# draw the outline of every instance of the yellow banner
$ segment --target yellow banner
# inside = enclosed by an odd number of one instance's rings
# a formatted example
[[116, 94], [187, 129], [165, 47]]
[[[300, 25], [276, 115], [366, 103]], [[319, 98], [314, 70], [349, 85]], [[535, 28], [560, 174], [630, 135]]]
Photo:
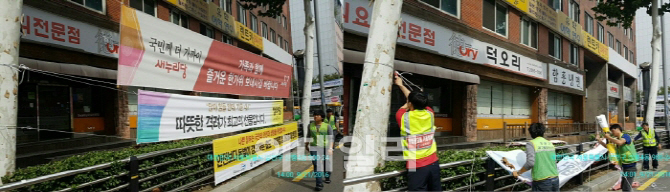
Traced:
[[236, 21], [236, 30], [238, 35], [238, 39], [239, 39], [262, 50], [263, 50], [263, 44], [262, 37], [257, 34], [243, 24], [239, 22]]
[[232, 15], [224, 11], [217, 5], [211, 2], [210, 2], [208, 6], [209, 6], [208, 11], [208, 20], [207, 18], [208, 23], [212, 25], [216, 28], [223, 31], [223, 32], [233, 36], [238, 37], [237, 36], [235, 28], [235, 21]]
[[283, 112], [284, 112], [283, 108], [284, 108], [282, 99], [273, 103], [272, 109], [273, 113], [272, 118], [272, 123], [275, 124], [282, 124], [283, 122], [284, 115]]
[[168, 0], [166, 1], [172, 4], [182, 10], [186, 10], [186, 8], [187, 0]]
[[592, 36], [587, 32], [586, 31], [582, 31], [583, 43], [582, 43], [584, 47], [607, 61], [609, 52], [606, 45], [605, 45]]
[[580, 44], [583, 42], [582, 39], [582, 26], [566, 15], [562, 13], [557, 13], [557, 26], [556, 26], [559, 33], [563, 35], [565, 37], [572, 40], [572, 41], [577, 43]]
[[506, 0], [507, 2], [521, 11], [527, 14], [528, 14], [529, 10], [528, 3], [528, 1], [535, 1], [533, 0]]
[[[281, 149], [298, 139], [297, 121], [283, 125], [254, 131], [218, 139], [213, 141], [214, 165], [215, 172], [224, 172], [231, 171], [231, 173], [225, 173], [226, 176], [236, 175], [242, 172], [232, 173], [233, 169], [240, 170], [237, 165], [241, 164], [242, 168], [248, 165], [241, 163], [259, 162], [261, 163], [273, 157], [260, 157], [267, 153], [275, 153], [278, 155], [282, 153], [274, 150]], [[243, 172], [255, 167], [253, 163], [249, 168], [241, 171]], [[289, 136], [291, 140], [284, 140], [285, 135]], [[280, 144], [275, 146], [271, 143]]]

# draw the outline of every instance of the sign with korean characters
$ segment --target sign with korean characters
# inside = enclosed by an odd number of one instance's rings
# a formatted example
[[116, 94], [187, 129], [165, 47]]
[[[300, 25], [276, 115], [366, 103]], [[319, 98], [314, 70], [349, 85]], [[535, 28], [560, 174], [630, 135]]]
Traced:
[[562, 13], [556, 12], [557, 14], [557, 21], [556, 30], [563, 36], [578, 44], [582, 44], [582, 26], [577, 22], [570, 18], [566, 15]]
[[245, 100], [221, 98], [193, 96], [155, 92], [139, 90], [138, 103], [138, 116], [137, 143], [145, 143], [166, 141], [199, 137], [233, 132], [283, 123], [283, 100]]
[[[408, 14], [401, 13], [402, 22], [399, 27], [398, 44], [413, 47], [473, 63], [482, 64], [537, 79], [546, 80], [546, 64], [494, 45], [474, 39], [468, 36], [454, 31], [441, 25], [423, 20]], [[368, 1], [364, 0], [353, 0], [349, 1], [345, 1], [343, 13], [345, 30], [349, 32], [367, 36], [369, 31], [372, 11]]]
[[225, 11], [224, 11], [217, 5], [211, 2], [210, 1], [209, 5], [208, 20], [206, 20], [216, 28], [223, 31], [228, 34], [230, 35], [237, 36], [235, 28], [235, 21], [232, 15], [231, 15]]
[[[568, 17], [568, 16], [561, 12], [558, 12], [554, 9], [542, 1], [536, 0], [506, 0], [509, 4], [513, 6], [519, 10], [527, 14], [532, 18], [540, 22], [554, 30], [558, 32], [563, 36], [578, 44], [582, 45], [582, 30], [581, 25]], [[598, 53], [597, 51], [594, 53]]]
[[186, 10], [186, 6], [189, 0], [165, 0], [168, 2], [182, 10]]
[[201, 21], [207, 21], [208, 19], [208, 5], [207, 1], [199, 0], [186, 0], [186, 3], [185, 8], [187, 13]]
[[262, 129], [251, 132], [230, 136], [213, 141], [213, 154], [212, 158], [214, 164], [215, 180], [216, 185], [240, 174], [253, 169], [261, 165], [266, 162], [274, 160], [289, 161], [294, 161], [298, 160], [298, 156], [290, 156], [290, 159], [284, 159], [280, 155], [298, 146], [298, 137], [297, 122], [293, 122], [284, 125]]
[[584, 82], [584, 79], [582, 74], [564, 68], [553, 64], [549, 64], [549, 84], [554, 85], [561, 86], [575, 89], [580, 91], [584, 90], [583, 86]]
[[121, 30], [121, 43], [118, 70], [117, 84], [142, 87], [152, 87], [177, 90], [206, 92], [253, 96], [262, 96], [284, 98], [289, 97], [292, 67], [227, 44], [218, 41], [128, 7], [123, 5], [120, 32]]
[[73, 20], [35, 8], [28, 6], [23, 6], [23, 19], [22, 28], [23, 34], [20, 39], [44, 44], [48, 44], [62, 46], [78, 51], [114, 58], [118, 58], [119, 48], [119, 34], [115, 32], [85, 23]]
[[532, 1], [534, 2], [536, 0], [506, 0], [507, 2], [515, 7], [521, 11], [525, 13], [528, 13], [529, 7], [529, 2], [527, 1]]
[[247, 27], [243, 24], [237, 21], [235, 21], [236, 31], [238, 39], [239, 39], [261, 50], [263, 50], [263, 44], [262, 37], [255, 33], [254, 31]]
[[584, 31], [582, 31], [583, 43], [582, 43], [584, 47], [599, 56], [607, 61], [608, 59], [609, 61], [609, 51], [607, 46], [599, 41], [594, 37], [589, 34], [588, 32]]
[[609, 81], [607, 83], [608, 88], [607, 93], [609, 97], [620, 98], [619, 94], [620, 90], [620, 86], [616, 83]]

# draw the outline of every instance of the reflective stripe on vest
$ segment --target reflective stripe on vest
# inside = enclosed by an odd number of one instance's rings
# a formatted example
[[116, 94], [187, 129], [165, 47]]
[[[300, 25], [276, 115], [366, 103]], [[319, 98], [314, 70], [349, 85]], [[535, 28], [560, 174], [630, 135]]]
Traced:
[[405, 113], [401, 121], [401, 134], [403, 138], [402, 142], [404, 159], [420, 159], [431, 155], [436, 152], [436, 144], [434, 140], [434, 133], [436, 128], [434, 125], [434, 114], [426, 110], [414, 110]]
[[646, 147], [652, 147], [656, 145], [655, 132], [655, 131], [650, 130], [650, 131], [648, 135], [645, 131], [641, 131], [643, 138], [643, 145]]
[[[319, 129], [317, 131], [315, 124], [313, 123], [310, 124], [310, 129], [312, 141], [310, 143], [311, 146], [316, 146], [325, 147], [328, 142], [328, 124], [323, 122], [322, 122]], [[319, 143], [318, 136], [322, 136], [322, 141], [320, 142]]]
[[551, 142], [547, 140], [542, 137], [538, 137], [530, 141], [534, 147], [535, 153], [535, 163], [531, 171], [533, 181], [537, 181], [546, 179], [558, 176], [557, 166], [556, 159], [555, 148]]

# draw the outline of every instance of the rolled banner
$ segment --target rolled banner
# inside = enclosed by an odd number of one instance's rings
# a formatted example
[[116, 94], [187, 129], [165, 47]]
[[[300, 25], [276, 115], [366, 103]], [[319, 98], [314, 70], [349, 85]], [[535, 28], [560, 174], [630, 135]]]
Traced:
[[596, 119], [598, 123], [598, 124], [605, 133], [610, 132], [609, 127], [609, 123], [607, 122], [607, 118], [606, 116], [601, 114], [602, 115], [597, 116]]
[[610, 162], [614, 162], [618, 164], [618, 160], [617, 155], [615, 148], [615, 144], [611, 143], [608, 143], [607, 146], [606, 145], [609, 155]]

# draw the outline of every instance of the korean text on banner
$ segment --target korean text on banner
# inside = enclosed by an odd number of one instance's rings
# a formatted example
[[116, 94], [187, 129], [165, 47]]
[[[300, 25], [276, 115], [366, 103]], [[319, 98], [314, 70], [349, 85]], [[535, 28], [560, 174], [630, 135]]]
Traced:
[[120, 30], [121, 34], [121, 45], [119, 57], [117, 84], [142, 87], [153, 87], [176, 90], [197, 91], [241, 95], [287, 98], [289, 96], [292, 67], [260, 56], [210, 38], [128, 7], [123, 5]]
[[210, 1], [209, 5], [208, 19], [207, 21], [215, 27], [220, 30], [221, 30], [230, 35], [237, 36], [235, 28], [235, 22], [233, 16], [231, 15], [227, 12], [223, 10], [217, 5]]
[[582, 31], [583, 42], [583, 46], [589, 50], [607, 61], [609, 60], [609, 50], [608, 50], [606, 45], [597, 40], [595, 37], [591, 36], [588, 32], [584, 31]]
[[549, 64], [549, 71], [550, 74], [549, 79], [549, 84], [554, 85], [572, 88], [583, 92], [584, 79], [582, 74], [575, 72], [553, 64]]
[[239, 39], [261, 50], [263, 50], [263, 42], [261, 37], [253, 31], [241, 23], [236, 21], [235, 24], [236, 28], [236, 32], [238, 36], [238, 40]]
[[280, 126], [263, 129], [218, 139], [213, 141], [215, 184], [218, 184], [242, 173], [251, 170], [256, 167], [259, 166], [275, 157], [284, 153], [298, 146], [298, 138], [297, 123], [293, 122]]
[[221, 98], [192, 96], [145, 91], [140, 89], [138, 99], [138, 116], [137, 143], [142, 143], [157, 142], [191, 138], [227, 133], [283, 123], [283, 100], [245, 100]]

